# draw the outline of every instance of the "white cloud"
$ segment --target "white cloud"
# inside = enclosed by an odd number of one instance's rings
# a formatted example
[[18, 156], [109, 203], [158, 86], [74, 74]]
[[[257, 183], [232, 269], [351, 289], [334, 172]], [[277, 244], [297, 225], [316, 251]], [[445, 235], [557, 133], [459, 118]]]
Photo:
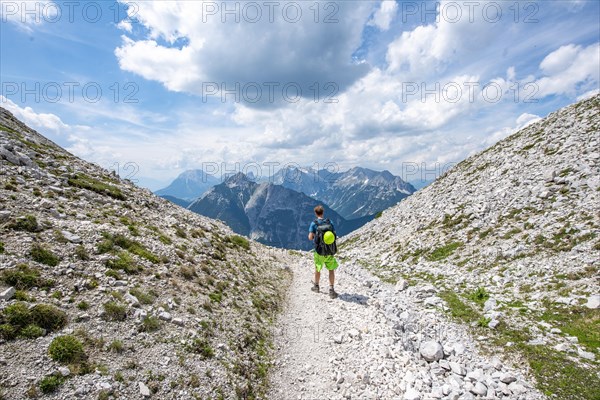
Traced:
[[[147, 33], [143, 38], [124, 37], [122, 45], [115, 51], [121, 69], [139, 74], [147, 79], [159, 81], [170, 90], [201, 94], [203, 90], [203, 83], [224, 83], [231, 89], [236, 82], [242, 85], [255, 82], [260, 86], [271, 81], [279, 84], [278, 92], [284, 84], [293, 83], [300, 85], [304, 98], [312, 95], [311, 86], [317, 81], [322, 88], [327, 82], [335, 82], [341, 91], [368, 72], [368, 65], [352, 61], [352, 54], [360, 46], [363, 27], [372, 12], [373, 4], [368, 2], [335, 3], [338, 8], [330, 8], [327, 2], [311, 3], [274, 3], [269, 7], [256, 3], [261, 14], [257, 22], [251, 22], [258, 17], [256, 7], [248, 9], [246, 3], [220, 3], [209, 1], [148, 1], [138, 3], [135, 18], [139, 25], [147, 29]], [[238, 10], [236, 15], [226, 14], [221, 7]], [[300, 19], [296, 22], [296, 8], [301, 4]], [[335, 23], [325, 23], [325, 18], [335, 18]], [[315, 14], [315, 4], [318, 4], [319, 14]]]
[[585, 47], [577, 46], [572, 44], [563, 46], [546, 56], [540, 65], [540, 70], [545, 76], [536, 81], [539, 91], [539, 97], [554, 95], [566, 95], [573, 96], [584, 91], [596, 90], [600, 82], [600, 42]]
[[30, 107], [21, 107], [9, 99], [1, 95], [0, 96], [0, 105], [8, 110], [17, 118], [29, 126], [33, 128], [41, 130], [44, 133], [50, 132], [57, 135], [62, 135], [67, 134], [73, 131], [73, 129], [89, 129], [89, 127], [83, 126], [79, 126], [73, 127], [63, 122], [57, 115], [49, 113], [37, 113]]
[[380, 6], [374, 14], [371, 20], [369, 20], [368, 25], [377, 26], [380, 30], [384, 31], [388, 30], [392, 21], [395, 17], [398, 9], [398, 3], [394, 0], [381, 0]]
[[[481, 56], [481, 50], [489, 47], [491, 42], [503, 34], [502, 23], [492, 23], [485, 19], [481, 11], [486, 3], [495, 3], [487, 1], [478, 4], [479, 12], [470, 13], [469, 8], [453, 1], [446, 0], [439, 2], [439, 10], [437, 22], [427, 25], [418, 26], [413, 30], [404, 32], [391, 43], [388, 47], [386, 58], [388, 65], [388, 71], [395, 73], [401, 73], [407, 76], [429, 77], [433, 75], [444, 73], [450, 65], [459, 62], [463, 65], [469, 65], [469, 62]], [[449, 11], [457, 7], [459, 11]], [[419, 7], [426, 7], [424, 2]]]
[[129, 33], [131, 33], [133, 29], [132, 30], [132, 25], [131, 20], [126, 19], [119, 22], [118, 21], [117, 28], [125, 31]]

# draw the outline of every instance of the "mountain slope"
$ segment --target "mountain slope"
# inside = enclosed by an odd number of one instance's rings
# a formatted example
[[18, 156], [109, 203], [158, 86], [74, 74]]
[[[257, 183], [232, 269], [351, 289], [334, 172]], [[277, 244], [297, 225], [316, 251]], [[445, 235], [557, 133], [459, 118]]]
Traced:
[[363, 168], [356, 167], [339, 175], [325, 192], [320, 194], [320, 198], [347, 219], [376, 214], [396, 204], [416, 191], [414, 187], [386, 170], [379, 172]]
[[181, 207], [186, 208], [188, 207], [190, 203], [189, 201], [174, 197], [175, 196], [165, 195], [160, 195], [160, 197], [165, 199]]
[[78, 159], [18, 121], [7, 111], [0, 108], [0, 362], [2, 369], [0, 397], [14, 399], [37, 397], [42, 393], [56, 392], [52, 398], [141, 398], [151, 395], [156, 398], [242, 398], [261, 397], [266, 387], [271, 335], [269, 317], [279, 310], [289, 278], [283, 267], [289, 262], [287, 254], [241, 238], [224, 225], [180, 208], [94, 165]]
[[542, 391], [555, 394], [558, 398], [583, 399], [599, 398], [600, 320], [600, 276], [599, 271], [600, 249], [600, 97], [596, 96], [551, 114], [546, 118], [525, 128], [490, 148], [462, 162], [430, 185], [383, 213], [376, 223], [371, 223], [347, 236], [341, 246], [347, 262], [355, 262], [365, 266], [385, 280], [431, 283], [436, 294], [430, 305], [443, 306], [460, 321], [477, 326], [477, 334], [489, 337], [488, 342], [507, 346], [528, 361]]
[[[307, 250], [312, 247], [312, 243], [307, 240], [308, 227], [314, 216], [313, 208], [320, 202], [303, 194], [281, 186], [268, 183], [255, 183], [242, 173], [238, 173], [221, 184], [214, 187], [189, 206], [190, 210], [209, 217], [222, 220], [236, 232], [249, 236], [253, 239], [272, 246]], [[347, 221], [325, 205], [325, 215], [334, 223], [338, 235], [344, 235], [369, 221], [371, 217]]]
[[289, 167], [280, 170], [269, 178], [270, 182], [301, 192], [309, 196], [324, 202], [346, 219], [353, 219], [375, 214], [394, 205], [416, 191], [412, 185], [393, 175], [388, 171], [374, 171], [366, 168], [356, 167], [344, 172], [332, 172], [325, 169], [317, 170], [308, 168], [304, 169]]
[[195, 170], [188, 170], [183, 172], [168, 186], [155, 192], [159, 196], [169, 195], [183, 200], [192, 201], [199, 197], [210, 188], [220, 182], [218, 179], [211, 175], [205, 173], [200, 169]]

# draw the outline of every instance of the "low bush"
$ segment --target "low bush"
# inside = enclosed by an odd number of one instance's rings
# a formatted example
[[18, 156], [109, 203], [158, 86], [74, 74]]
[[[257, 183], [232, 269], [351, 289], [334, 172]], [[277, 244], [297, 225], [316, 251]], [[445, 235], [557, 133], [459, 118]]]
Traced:
[[142, 320], [142, 324], [139, 329], [140, 332], [153, 332], [158, 330], [161, 326], [161, 321], [157, 318], [153, 316], [147, 316]]
[[103, 318], [109, 321], [122, 321], [126, 319], [127, 315], [127, 310], [126, 306], [117, 303], [113, 301], [109, 301], [103, 305], [105, 312]]
[[41, 245], [36, 243], [32, 247], [30, 253], [31, 256], [34, 261], [50, 266], [57, 266], [61, 259], [57, 256], [50, 250]]
[[26, 327], [20, 331], [20, 336], [32, 339], [43, 336], [45, 334], [45, 330], [37, 325], [31, 324]]
[[10, 225], [10, 228], [14, 230], [32, 232], [38, 232], [42, 230], [42, 229], [37, 220], [35, 216], [31, 215], [25, 215], [27, 216], [17, 218], [15, 222]]
[[246, 250], [250, 250], [250, 245], [249, 241], [245, 238], [241, 236], [237, 235], [233, 235], [229, 237], [228, 236], [228, 241], [237, 246], [242, 248]]
[[48, 288], [53, 286], [53, 281], [41, 278], [39, 270], [32, 268], [25, 264], [19, 264], [15, 268], [3, 271], [2, 275], [0, 277], [1, 280], [8, 285], [13, 286], [18, 290], [29, 289], [33, 287]]
[[32, 320], [36, 325], [49, 331], [56, 331], [62, 329], [68, 322], [67, 314], [61, 310], [51, 305], [45, 304], [38, 304], [31, 309]]
[[48, 349], [48, 353], [53, 360], [64, 364], [81, 362], [86, 359], [86, 357], [83, 345], [75, 336], [69, 335], [63, 335], [55, 338], [51, 343]]
[[64, 382], [65, 378], [58, 376], [46, 376], [41, 380], [39, 384], [41, 392], [45, 394], [49, 394], [55, 392], [58, 388]]

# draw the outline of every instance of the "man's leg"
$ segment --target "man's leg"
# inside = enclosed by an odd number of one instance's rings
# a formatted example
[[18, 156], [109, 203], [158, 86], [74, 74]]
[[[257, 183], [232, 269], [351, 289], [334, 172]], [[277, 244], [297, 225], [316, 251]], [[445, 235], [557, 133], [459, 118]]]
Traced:
[[320, 272], [320, 271], [323, 266], [323, 261], [319, 255], [315, 252], [313, 256], [314, 257], [315, 267], [315, 274], [314, 278], [313, 287], [310, 289], [314, 292], [319, 292]]
[[334, 299], [338, 297], [338, 295], [334, 288], [335, 278], [335, 269], [333, 268], [334, 269], [329, 269], [329, 284], [330, 282], [329, 292], [330, 298]]

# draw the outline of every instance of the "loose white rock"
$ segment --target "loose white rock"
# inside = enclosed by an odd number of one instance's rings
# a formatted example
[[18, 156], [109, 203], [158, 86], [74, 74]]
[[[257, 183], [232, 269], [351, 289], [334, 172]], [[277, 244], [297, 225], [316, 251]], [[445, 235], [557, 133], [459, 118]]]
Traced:
[[419, 349], [420, 354], [425, 360], [430, 362], [437, 361], [443, 358], [444, 352], [443, 354], [443, 349], [442, 345], [438, 342], [434, 341], [427, 341], [422, 343]]

